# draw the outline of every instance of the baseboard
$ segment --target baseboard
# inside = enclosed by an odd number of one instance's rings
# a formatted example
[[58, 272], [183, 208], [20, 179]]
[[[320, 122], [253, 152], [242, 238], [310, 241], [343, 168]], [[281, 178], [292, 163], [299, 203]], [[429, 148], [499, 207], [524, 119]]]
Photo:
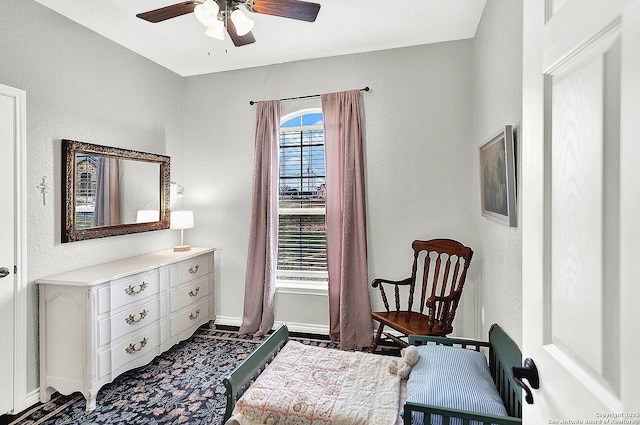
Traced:
[[[41, 389], [37, 388], [21, 397], [21, 404], [16, 406], [15, 406], [14, 410], [9, 412], [5, 415], [0, 415], [0, 424], [8, 423], [12, 421], [19, 415], [23, 412], [27, 410], [40, 403], [40, 390]], [[13, 417], [10, 421], [4, 417]]]
[[[329, 325], [321, 325], [306, 323], [286, 322], [289, 329], [292, 332], [308, 333], [312, 334], [329, 335]], [[242, 319], [238, 317], [224, 316], [216, 315], [215, 324], [218, 325], [239, 327], [242, 323]], [[388, 331], [395, 336], [399, 337], [403, 334], [387, 327], [385, 331]], [[280, 321], [276, 321], [273, 328], [276, 328], [285, 322]]]
[[[288, 328], [290, 332], [296, 332], [312, 334], [325, 335], [329, 335], [329, 325], [321, 325], [301, 323], [290, 322], [286, 322]], [[283, 322], [274, 322], [274, 328], [279, 327]]]
[[[295, 332], [325, 335], [329, 335], [329, 325], [321, 325], [306, 323], [286, 322], [289, 329], [291, 332]], [[242, 323], [242, 319], [238, 317], [223, 316], [217, 315], [215, 320], [215, 324], [219, 325], [239, 327]], [[400, 333], [390, 328], [385, 328], [385, 332], [388, 332], [397, 337], [404, 336]], [[276, 321], [273, 328], [276, 328], [285, 322], [280, 321]], [[450, 336], [455, 337], [455, 333]]]
[[37, 388], [36, 389], [27, 394], [25, 398], [25, 404], [28, 407], [24, 407], [27, 408], [34, 405], [38, 403], [40, 403], [40, 390], [41, 389]]
[[231, 326], [239, 327], [242, 323], [242, 319], [237, 317], [233, 317], [216, 315], [214, 324], [218, 325]]
[[[329, 335], [329, 325], [321, 325], [305, 323], [286, 322], [288, 327], [290, 332], [296, 332], [312, 334]], [[217, 315], [215, 321], [215, 325], [233, 326], [238, 327], [242, 324], [242, 319], [237, 317], [223, 316]], [[273, 328], [275, 329], [285, 322], [279, 321], [275, 321]]]

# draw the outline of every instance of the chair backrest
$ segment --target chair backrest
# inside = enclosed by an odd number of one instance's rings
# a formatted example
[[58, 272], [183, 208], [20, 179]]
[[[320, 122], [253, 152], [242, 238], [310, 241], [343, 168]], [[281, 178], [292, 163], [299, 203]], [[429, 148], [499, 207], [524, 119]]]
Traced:
[[[439, 323], [438, 328], [442, 330], [452, 329], [452, 324], [466, 278], [467, 273], [473, 254], [472, 249], [456, 241], [449, 239], [435, 239], [426, 241], [415, 240], [412, 244], [414, 255], [408, 303], [408, 310], [413, 312], [414, 295], [418, 276], [418, 264], [422, 263], [419, 312], [428, 316]], [[429, 310], [425, 314], [425, 308]]]

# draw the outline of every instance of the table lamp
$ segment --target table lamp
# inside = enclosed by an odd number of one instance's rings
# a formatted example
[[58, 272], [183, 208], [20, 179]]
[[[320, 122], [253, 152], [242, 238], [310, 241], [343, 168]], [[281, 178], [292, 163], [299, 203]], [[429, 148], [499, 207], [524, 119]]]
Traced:
[[188, 251], [191, 249], [190, 245], [185, 245], [183, 236], [184, 234], [184, 229], [194, 228], [194, 220], [193, 211], [189, 210], [184, 210], [182, 211], [172, 211], [170, 219], [170, 229], [180, 229], [181, 232], [180, 245], [174, 246], [173, 251], [176, 252]]

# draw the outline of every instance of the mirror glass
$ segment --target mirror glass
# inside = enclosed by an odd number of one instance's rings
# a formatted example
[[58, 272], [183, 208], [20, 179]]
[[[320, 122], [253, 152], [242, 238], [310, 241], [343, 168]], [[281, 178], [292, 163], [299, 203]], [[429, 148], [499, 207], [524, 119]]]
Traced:
[[170, 160], [168, 156], [91, 144], [77, 141], [62, 140], [63, 160], [63, 213], [62, 242], [67, 242], [163, 229], [169, 228], [169, 212]]

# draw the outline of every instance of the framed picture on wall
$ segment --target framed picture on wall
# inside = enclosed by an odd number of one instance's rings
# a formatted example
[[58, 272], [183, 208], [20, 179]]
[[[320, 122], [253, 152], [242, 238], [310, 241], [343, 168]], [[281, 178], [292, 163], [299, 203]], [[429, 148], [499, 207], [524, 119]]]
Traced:
[[516, 201], [515, 168], [514, 141], [514, 131], [512, 125], [506, 125], [493, 137], [479, 147], [479, 163], [481, 194], [481, 214], [489, 219], [510, 227], [516, 227], [516, 215], [515, 211]]

